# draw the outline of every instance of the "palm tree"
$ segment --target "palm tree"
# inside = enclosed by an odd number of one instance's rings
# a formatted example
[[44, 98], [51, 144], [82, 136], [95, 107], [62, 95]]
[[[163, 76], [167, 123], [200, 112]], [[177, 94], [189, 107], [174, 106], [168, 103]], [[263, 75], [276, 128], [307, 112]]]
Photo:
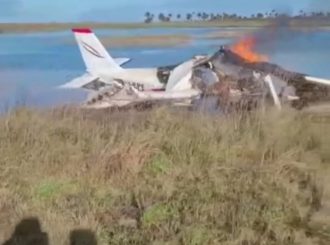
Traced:
[[203, 14], [202, 12], [202, 20], [204, 21], [208, 19], [209, 15], [208, 14], [204, 12]]
[[271, 16], [274, 17], [276, 17], [276, 10], [274, 8], [271, 12]]
[[154, 16], [155, 15], [151, 14], [149, 16], [148, 14], [148, 18], [147, 16], [144, 22], [146, 23], [150, 23], [153, 22]]
[[258, 19], [262, 19], [264, 17], [262, 13], [258, 13], [257, 16]]
[[152, 15], [151, 14], [150, 12], [146, 12], [144, 16], [147, 18], [148, 18]]
[[181, 19], [181, 14], [177, 14], [176, 18], [179, 20]]
[[192, 18], [192, 14], [191, 13], [187, 13], [186, 16], [186, 18], [189, 22]]
[[159, 13], [158, 18], [158, 20], [162, 22], [165, 21], [166, 18], [164, 14], [163, 13]]
[[146, 12], [144, 16], [145, 16], [145, 18], [144, 22], [147, 23], [151, 23], [153, 21], [154, 15], [149, 12]]
[[166, 21], [170, 22], [172, 17], [172, 16], [171, 12], [170, 15], [169, 13], [166, 19]]

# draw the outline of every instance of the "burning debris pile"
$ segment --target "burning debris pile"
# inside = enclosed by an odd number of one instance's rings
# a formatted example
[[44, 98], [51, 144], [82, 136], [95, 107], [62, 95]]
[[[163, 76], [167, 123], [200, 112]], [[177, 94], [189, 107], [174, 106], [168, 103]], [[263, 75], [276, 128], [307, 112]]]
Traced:
[[[268, 62], [268, 57], [253, 51], [254, 41], [252, 37], [248, 37], [235, 44], [230, 48], [222, 46], [219, 51], [209, 58], [208, 68], [213, 72], [213, 83], [209, 86], [200, 86], [202, 79], [200, 74], [201, 67], [195, 73], [194, 84], [204, 91], [205, 95], [218, 95], [221, 106], [233, 106], [242, 105], [250, 109], [270, 99], [279, 107], [284, 103], [288, 103], [294, 107], [300, 109], [314, 102], [322, 102], [330, 100], [330, 81], [311, 77], [304, 74], [288, 71], [277, 65]], [[210, 82], [204, 82], [204, 84], [210, 84]]]

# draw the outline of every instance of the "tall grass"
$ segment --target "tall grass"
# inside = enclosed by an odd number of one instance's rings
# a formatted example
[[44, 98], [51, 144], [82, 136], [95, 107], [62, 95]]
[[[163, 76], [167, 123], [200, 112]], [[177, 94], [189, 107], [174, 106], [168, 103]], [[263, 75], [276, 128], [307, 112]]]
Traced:
[[257, 112], [251, 115], [234, 115], [227, 118], [196, 113], [171, 111], [161, 108], [150, 112], [110, 113], [87, 113], [71, 110], [59, 110], [48, 112], [20, 109], [0, 118], [0, 242], [9, 236], [18, 221], [27, 216], [37, 216], [48, 233], [52, 244], [65, 244], [70, 230], [76, 228], [85, 228], [95, 231], [100, 244], [329, 244], [330, 220], [318, 218], [328, 209], [327, 182], [322, 179], [328, 173], [330, 136], [330, 123], [312, 120], [309, 116], [288, 110], [280, 113], [271, 111], [264, 113]]

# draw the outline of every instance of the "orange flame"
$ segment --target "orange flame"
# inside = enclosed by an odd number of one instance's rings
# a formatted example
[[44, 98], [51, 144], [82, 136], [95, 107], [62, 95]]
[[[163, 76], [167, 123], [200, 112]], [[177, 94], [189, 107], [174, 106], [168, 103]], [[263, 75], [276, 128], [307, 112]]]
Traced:
[[256, 53], [254, 50], [256, 43], [256, 41], [254, 37], [247, 37], [242, 39], [231, 47], [231, 50], [249, 62], [261, 62], [268, 61], [268, 57], [264, 55]]

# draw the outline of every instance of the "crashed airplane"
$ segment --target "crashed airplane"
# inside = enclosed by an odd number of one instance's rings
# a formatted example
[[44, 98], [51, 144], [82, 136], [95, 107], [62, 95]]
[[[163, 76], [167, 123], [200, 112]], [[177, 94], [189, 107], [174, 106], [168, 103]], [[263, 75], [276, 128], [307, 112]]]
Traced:
[[99, 108], [120, 107], [136, 105], [149, 102], [173, 102], [177, 104], [182, 103], [190, 104], [192, 100], [197, 98], [201, 95], [201, 91], [197, 89], [193, 89], [190, 81], [194, 64], [194, 60], [190, 60], [174, 68], [169, 77], [164, 90], [161, 87], [160, 90], [140, 90], [131, 84], [122, 80], [115, 79], [112, 83], [113, 85], [96, 92], [95, 94], [91, 93], [90, 97], [83, 106], [85, 108]]
[[125, 69], [120, 66], [128, 62], [130, 58], [119, 58], [115, 59], [111, 57], [94, 33], [89, 29], [72, 29], [74, 34], [84, 61], [86, 66], [86, 72], [83, 76], [76, 78], [72, 81], [62, 85], [58, 88], [71, 89], [76, 89], [80, 88], [90, 90], [89, 99], [84, 103], [84, 107], [95, 108], [103, 108], [116, 106], [119, 107], [128, 105], [132, 103], [136, 103], [148, 101], [177, 101], [191, 99], [199, 95], [200, 91], [193, 89], [189, 81], [191, 77], [193, 68], [206, 58], [203, 56], [197, 56], [181, 64], [154, 68], [137, 68]]
[[[131, 59], [125, 58], [113, 59], [95, 35], [90, 29], [72, 29], [74, 34], [84, 61], [86, 66], [86, 73], [81, 77], [77, 78], [70, 82], [59, 87], [64, 88], [88, 88], [89, 83], [94, 83], [97, 81], [105, 86], [114, 82], [112, 81], [125, 81], [141, 91], [146, 90], [154, 90], [165, 89], [165, 86], [169, 80], [170, 76], [171, 70], [178, 65], [174, 65], [165, 67], [149, 68], [135, 68], [125, 69], [120, 66], [125, 63], [126, 63]], [[204, 57], [196, 56], [195, 58], [196, 62]], [[101, 87], [96, 87], [96, 91]]]
[[248, 104], [249, 108], [257, 106], [268, 98], [280, 109], [283, 103], [289, 103], [293, 106], [300, 109], [309, 103], [324, 98], [328, 98], [330, 81], [286, 70], [277, 65], [269, 63], [266, 57], [252, 51], [251, 43], [252, 39], [247, 39], [229, 48], [222, 46], [215, 54], [208, 56], [199, 55], [180, 64], [154, 68], [137, 68], [125, 69], [120, 66], [128, 62], [130, 58], [112, 58], [95, 35], [90, 29], [72, 29], [84, 61], [86, 65], [86, 73], [70, 82], [60, 86], [60, 88], [82, 88], [90, 91], [87, 101], [81, 105], [85, 108], [117, 108], [148, 103], [169, 102], [175, 105], [191, 105], [195, 102], [212, 97], [217, 97], [217, 106], [226, 107], [231, 104]]

